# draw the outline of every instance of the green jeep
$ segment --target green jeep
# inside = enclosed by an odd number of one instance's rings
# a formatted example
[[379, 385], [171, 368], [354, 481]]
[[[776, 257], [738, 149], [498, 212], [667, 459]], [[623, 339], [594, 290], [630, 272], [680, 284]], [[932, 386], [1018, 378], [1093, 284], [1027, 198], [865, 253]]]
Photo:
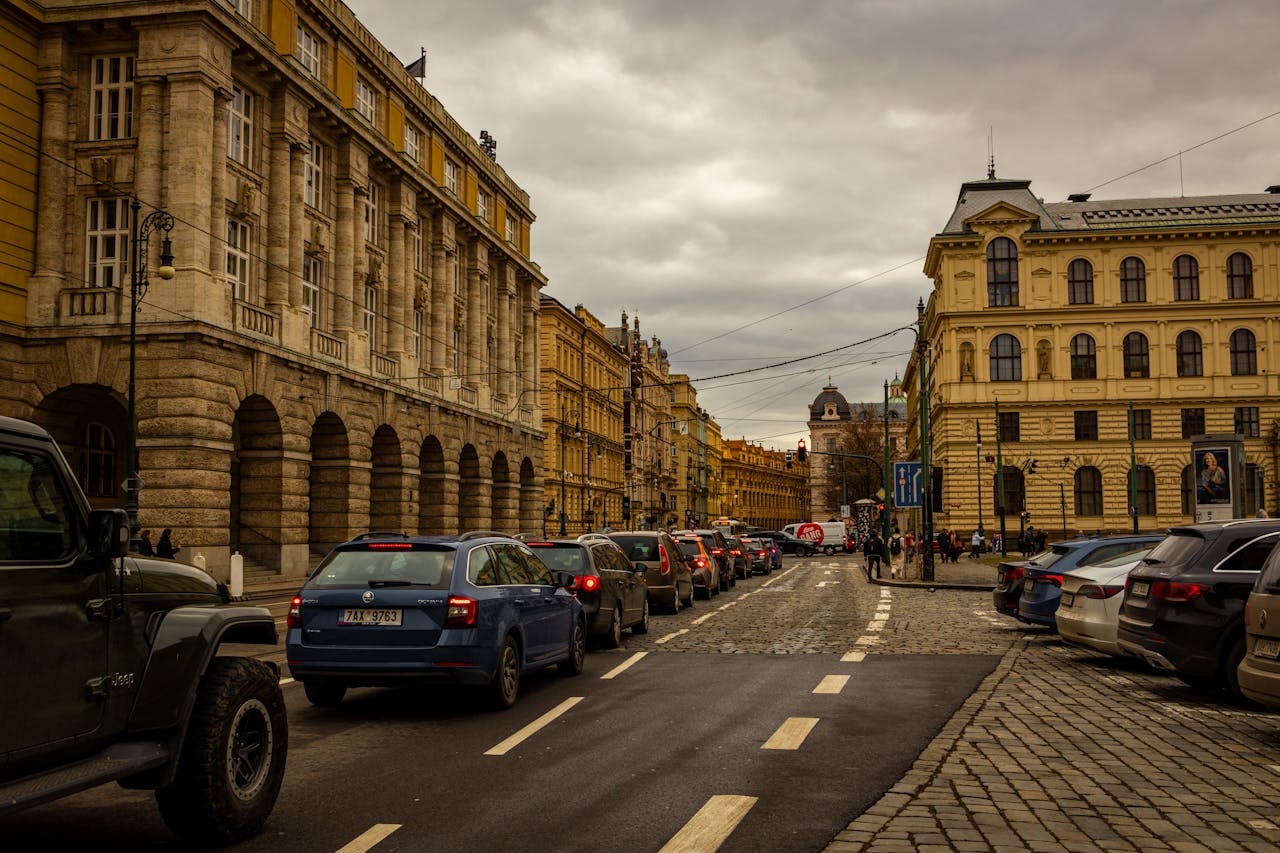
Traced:
[[260, 831], [274, 805], [284, 773], [287, 750], [287, 718], [276, 667], [256, 659], [217, 655], [222, 643], [276, 644], [272, 615], [263, 608], [232, 605], [226, 589], [202, 571], [171, 561], [130, 555], [128, 520], [123, 510], [91, 510], [57, 445], [43, 428], [0, 416], [0, 813], [43, 803], [113, 780], [126, 788], [154, 789], [163, 820], [179, 837], [202, 844], [233, 842]]

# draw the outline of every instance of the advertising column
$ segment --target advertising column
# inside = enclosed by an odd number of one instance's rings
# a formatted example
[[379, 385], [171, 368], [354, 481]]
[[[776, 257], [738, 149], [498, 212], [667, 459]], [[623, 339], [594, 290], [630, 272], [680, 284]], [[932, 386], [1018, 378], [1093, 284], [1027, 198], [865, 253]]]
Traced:
[[1245, 472], [1243, 442], [1239, 435], [1205, 436], [1193, 440], [1191, 446], [1195, 515], [1196, 523], [1243, 517], [1244, 491], [1243, 477]]

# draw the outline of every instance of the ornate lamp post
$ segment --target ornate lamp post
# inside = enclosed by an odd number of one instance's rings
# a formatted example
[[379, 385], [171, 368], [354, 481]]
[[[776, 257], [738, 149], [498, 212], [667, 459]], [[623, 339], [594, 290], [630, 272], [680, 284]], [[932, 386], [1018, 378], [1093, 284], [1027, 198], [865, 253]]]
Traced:
[[127, 394], [129, 431], [128, 442], [128, 473], [125, 485], [126, 498], [125, 507], [129, 520], [131, 535], [131, 550], [136, 552], [138, 545], [138, 493], [143, 485], [137, 470], [136, 367], [136, 319], [139, 301], [149, 286], [146, 267], [149, 250], [149, 240], [153, 230], [158, 229], [166, 233], [161, 245], [160, 264], [155, 273], [162, 280], [171, 280], [175, 275], [171, 242], [167, 235], [172, 229], [175, 221], [172, 215], [158, 208], [144, 217], [139, 217], [141, 204], [135, 196], [131, 203], [131, 225], [129, 363]]

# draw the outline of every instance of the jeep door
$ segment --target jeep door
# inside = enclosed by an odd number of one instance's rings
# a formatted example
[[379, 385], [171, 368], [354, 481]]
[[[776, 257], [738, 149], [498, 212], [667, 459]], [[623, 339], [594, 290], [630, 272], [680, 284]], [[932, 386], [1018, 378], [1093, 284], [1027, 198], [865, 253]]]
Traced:
[[41, 746], [60, 740], [66, 744], [97, 729], [106, 711], [111, 572], [85, 565], [81, 507], [75, 499], [75, 485], [64, 480], [63, 467], [47, 447], [0, 447], [0, 685], [6, 686], [0, 697], [0, 756], [18, 760], [20, 751], [38, 752]]

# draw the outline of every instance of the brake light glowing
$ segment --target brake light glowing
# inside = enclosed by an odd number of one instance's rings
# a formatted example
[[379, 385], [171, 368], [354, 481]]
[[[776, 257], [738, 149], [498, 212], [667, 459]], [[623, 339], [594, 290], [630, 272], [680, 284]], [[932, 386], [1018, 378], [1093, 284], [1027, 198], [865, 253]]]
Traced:
[[1210, 590], [1207, 586], [1200, 584], [1160, 580], [1151, 582], [1150, 597], [1177, 603], [1188, 602], [1205, 594]]
[[731, 549], [730, 552], [733, 556], [738, 557], [736, 556], [741, 556], [742, 552], [740, 549]]
[[576, 579], [576, 585], [578, 589], [587, 592], [591, 592], [599, 589], [601, 582], [599, 577], [594, 575], [585, 575]]
[[660, 572], [664, 575], [669, 574], [671, 569], [669, 558], [665, 546], [659, 545], [660, 565]]
[[403, 543], [398, 542], [394, 543], [369, 543], [366, 547], [372, 550], [405, 549], [412, 549], [412, 543]]
[[478, 605], [476, 600], [470, 598], [458, 596], [450, 596], [448, 600], [447, 612], [444, 625], [446, 629], [475, 627]]
[[300, 616], [301, 597], [294, 597], [291, 602], [286, 621], [287, 628], [301, 628], [302, 624]]
[[1034, 581], [1047, 583], [1060, 588], [1063, 581], [1063, 575], [1043, 575], [1035, 578]]
[[705, 560], [700, 557], [694, 559], [694, 561], [697, 568], [706, 568], [707, 564]]

